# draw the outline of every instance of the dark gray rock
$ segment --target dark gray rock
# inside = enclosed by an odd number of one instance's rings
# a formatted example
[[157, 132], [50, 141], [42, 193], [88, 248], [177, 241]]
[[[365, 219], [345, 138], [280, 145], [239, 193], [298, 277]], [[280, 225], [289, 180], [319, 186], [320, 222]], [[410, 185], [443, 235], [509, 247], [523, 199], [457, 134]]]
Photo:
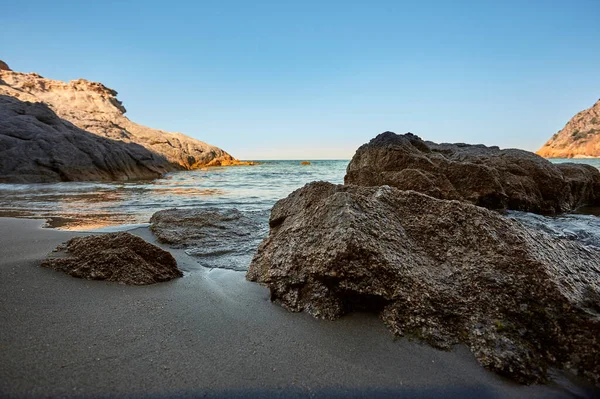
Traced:
[[35, 73], [23, 73], [5, 70], [0, 70], [0, 94], [17, 98], [23, 101], [41, 102], [49, 106], [58, 116], [85, 131], [107, 139], [136, 144], [166, 160], [165, 164], [169, 171], [192, 169], [209, 166], [248, 165], [248, 162], [239, 161], [221, 149], [179, 133], [173, 133], [142, 126], [130, 120], [125, 116], [126, 110], [123, 104], [117, 97], [117, 92], [98, 82], [92, 82], [82, 79], [65, 82], [45, 78]]
[[41, 266], [61, 271], [75, 277], [91, 280], [103, 280], [123, 283], [130, 285], [144, 285], [167, 281], [182, 276], [182, 272], [178, 269], [176, 261], [171, 254], [137, 236], [124, 232], [105, 234], [74, 238], [60, 246], [43, 261]]
[[271, 213], [269, 237], [261, 244], [248, 270], [247, 279], [269, 286], [272, 300], [293, 311], [305, 311], [316, 317], [334, 319], [354, 310], [377, 311], [385, 323], [395, 334], [415, 336], [439, 348], [448, 348], [460, 342], [467, 344], [479, 362], [487, 368], [525, 383], [545, 381], [550, 367], [564, 368], [600, 383], [600, 252], [573, 240], [561, 239], [525, 226], [498, 213], [465, 202], [438, 199], [412, 191], [403, 191], [386, 186], [378, 187], [344, 186], [319, 182], [309, 184], [276, 203]]
[[258, 245], [268, 235], [268, 213], [263, 211], [254, 211], [241, 212], [236, 209], [214, 210], [195, 208], [185, 208], [183, 209], [170, 209], [157, 212], [151, 218], [151, 230], [159, 241], [175, 248], [184, 248], [187, 254], [196, 257], [201, 265], [206, 267], [239, 270], [247, 270]]
[[109, 139], [89, 133], [60, 118], [46, 104], [25, 102], [13, 97], [0, 95], [0, 183], [20, 183], [70, 181], [95, 181], [149, 179], [157, 178], [168, 171], [169, 164], [166, 159], [151, 152], [138, 144]]
[[437, 144], [424, 141], [412, 134], [399, 135], [386, 131], [359, 148], [347, 168], [345, 183], [366, 186], [388, 185], [403, 190], [414, 190], [442, 199], [456, 199], [494, 210], [516, 210], [547, 214], [554, 214], [572, 210], [582, 205], [597, 204], [600, 200], [600, 172], [590, 165], [572, 164], [553, 164], [538, 155], [526, 151], [514, 149], [501, 150], [497, 147], [488, 147], [481, 145], [453, 144]]

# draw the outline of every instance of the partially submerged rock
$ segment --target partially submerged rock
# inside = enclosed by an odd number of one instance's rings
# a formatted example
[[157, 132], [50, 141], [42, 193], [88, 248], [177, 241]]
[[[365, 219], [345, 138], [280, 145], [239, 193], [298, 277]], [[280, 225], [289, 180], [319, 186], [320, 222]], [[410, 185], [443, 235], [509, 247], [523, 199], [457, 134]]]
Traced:
[[237, 270], [247, 270], [257, 247], [268, 232], [268, 212], [242, 212], [236, 209], [214, 210], [198, 208], [186, 208], [163, 210], [155, 213], [151, 219], [151, 230], [160, 242], [167, 244], [175, 248], [185, 248], [185, 252], [189, 255], [199, 258], [200, 264], [204, 266]]
[[546, 380], [549, 367], [563, 367], [600, 383], [600, 252], [573, 241], [557, 238], [522, 225], [495, 212], [464, 202], [437, 199], [412, 191], [401, 191], [387, 186], [377, 187], [343, 186], [319, 182], [309, 184], [276, 203], [271, 212], [269, 237], [261, 244], [246, 276], [269, 287], [272, 299], [292, 311], [305, 311], [316, 317], [334, 319], [354, 310], [376, 311], [395, 334], [416, 336], [439, 348], [448, 348], [460, 342], [467, 343], [481, 365], [525, 383]]
[[144, 285], [167, 281], [182, 276], [182, 272], [178, 269], [176, 261], [170, 253], [156, 246], [149, 243], [137, 236], [124, 232], [104, 234], [73, 238], [60, 246], [43, 261], [41, 266], [61, 271], [75, 277], [91, 280], [102, 280], [118, 282], [130, 285]]
[[572, 164], [553, 164], [538, 155], [522, 150], [462, 144], [438, 144], [424, 141], [412, 134], [399, 135], [386, 131], [359, 148], [347, 168], [344, 183], [366, 186], [388, 185], [403, 190], [414, 190], [442, 199], [456, 199], [494, 210], [517, 210], [545, 214], [554, 214], [572, 210], [583, 205], [600, 203], [600, 171], [590, 165]]

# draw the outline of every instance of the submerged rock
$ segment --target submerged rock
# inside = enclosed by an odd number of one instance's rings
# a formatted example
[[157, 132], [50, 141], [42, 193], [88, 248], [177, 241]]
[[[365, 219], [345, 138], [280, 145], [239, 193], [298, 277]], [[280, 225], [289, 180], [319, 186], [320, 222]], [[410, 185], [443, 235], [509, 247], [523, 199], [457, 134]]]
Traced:
[[354, 310], [376, 311], [395, 334], [416, 336], [439, 348], [448, 348], [460, 342], [468, 345], [479, 362], [486, 367], [524, 383], [546, 380], [549, 367], [562, 367], [600, 382], [600, 252], [574, 241], [557, 238], [527, 227], [498, 213], [464, 202], [438, 199], [412, 191], [403, 191], [386, 186], [378, 187], [344, 186], [318, 182], [309, 184], [276, 203], [271, 213], [269, 237], [260, 245], [247, 273], [247, 279], [269, 286], [272, 300], [293, 311], [304, 311], [318, 318], [334, 319]]
[[185, 248], [185, 252], [189, 255], [199, 258], [199, 262], [202, 266], [238, 270], [247, 270], [257, 247], [268, 233], [268, 212], [242, 212], [236, 209], [216, 210], [210, 210], [199, 208], [184, 209], [170, 209], [157, 212], [151, 217], [151, 230], [160, 242], [167, 244], [175, 248]]
[[400, 135], [386, 131], [359, 148], [347, 168], [344, 183], [366, 186], [388, 185], [404, 190], [414, 190], [442, 199], [456, 199], [494, 210], [515, 210], [546, 214], [554, 214], [572, 210], [580, 206], [600, 203], [600, 171], [590, 165], [574, 164], [553, 164], [538, 155], [522, 150], [462, 144], [437, 144], [424, 141], [411, 133]]
[[42, 262], [41, 266], [61, 271], [75, 277], [91, 280], [104, 280], [118, 282], [130, 285], [144, 285], [167, 281], [182, 276], [182, 272], [178, 269], [176, 261], [170, 253], [156, 246], [149, 243], [137, 236], [124, 232], [119, 232], [74, 238], [61, 245]]

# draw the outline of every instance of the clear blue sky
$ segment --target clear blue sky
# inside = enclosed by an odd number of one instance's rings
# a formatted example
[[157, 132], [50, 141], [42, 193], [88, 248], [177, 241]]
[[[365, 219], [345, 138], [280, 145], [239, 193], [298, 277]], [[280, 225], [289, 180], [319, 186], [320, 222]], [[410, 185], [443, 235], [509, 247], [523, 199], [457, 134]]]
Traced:
[[118, 91], [131, 120], [156, 128], [181, 132], [219, 146], [241, 159], [306, 158], [350, 158], [358, 146], [383, 131], [412, 132], [432, 141], [479, 143], [536, 150], [577, 112], [591, 106], [600, 96], [600, 0], [542, 1], [306, 1], [30, 1], [5, 1], [0, 16], [0, 57], [17, 71], [35, 71], [46, 77], [64, 80], [83, 78], [101, 82]]

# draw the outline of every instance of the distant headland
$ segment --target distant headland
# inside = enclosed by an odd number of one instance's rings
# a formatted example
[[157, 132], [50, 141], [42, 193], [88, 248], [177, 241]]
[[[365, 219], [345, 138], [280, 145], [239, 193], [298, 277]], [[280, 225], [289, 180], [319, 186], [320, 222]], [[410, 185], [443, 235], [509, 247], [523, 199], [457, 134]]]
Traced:
[[593, 158], [600, 157], [600, 99], [592, 107], [578, 113], [566, 124], [564, 128], [552, 136], [537, 152], [537, 154], [547, 158]]
[[192, 138], [180, 133], [173, 133], [146, 127], [131, 121], [125, 115], [126, 109], [117, 98], [117, 92], [102, 84], [81, 79], [65, 82], [45, 78], [36, 73], [13, 72], [5, 62], [0, 61], [0, 140], [1, 145], [0, 183], [15, 183], [100, 180], [130, 180], [156, 178], [170, 171], [194, 169], [207, 166], [224, 166], [250, 164], [238, 160], [220, 148]]

